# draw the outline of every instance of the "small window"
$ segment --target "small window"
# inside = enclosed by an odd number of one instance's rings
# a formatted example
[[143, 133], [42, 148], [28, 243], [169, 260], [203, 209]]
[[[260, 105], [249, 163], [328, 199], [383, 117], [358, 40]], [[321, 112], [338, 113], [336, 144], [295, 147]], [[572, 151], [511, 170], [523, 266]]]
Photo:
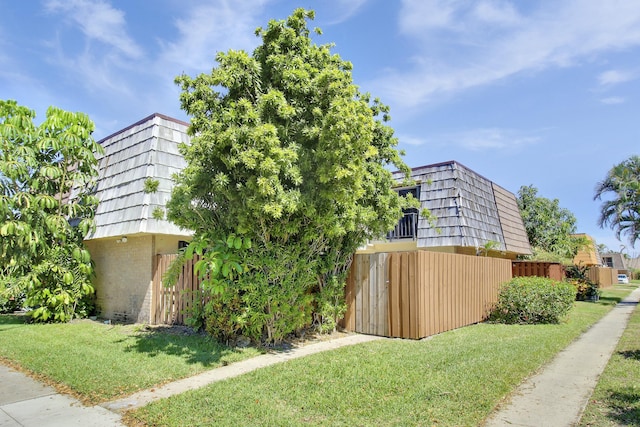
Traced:
[[[399, 221], [394, 230], [390, 231], [387, 236], [387, 239], [391, 240], [402, 239], [417, 239], [418, 222], [419, 210], [416, 208], [407, 208], [403, 210], [403, 216]], [[420, 186], [397, 190], [400, 196], [406, 197], [410, 194], [414, 199], [419, 200]]]

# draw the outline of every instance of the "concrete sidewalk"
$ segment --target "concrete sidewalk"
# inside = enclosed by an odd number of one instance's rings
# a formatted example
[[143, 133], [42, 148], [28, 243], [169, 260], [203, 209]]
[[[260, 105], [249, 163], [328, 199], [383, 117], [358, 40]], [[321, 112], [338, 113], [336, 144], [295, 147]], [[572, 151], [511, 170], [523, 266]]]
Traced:
[[38, 426], [55, 427], [78, 426], [108, 427], [123, 426], [120, 422], [121, 416], [100, 406], [90, 407], [85, 407], [77, 400], [69, 396], [60, 394], [53, 388], [42, 384], [22, 373], [0, 364], [0, 427], [34, 427]]
[[541, 372], [522, 383], [512, 396], [511, 401], [496, 412], [486, 421], [485, 427], [511, 426], [530, 427], [560, 427], [577, 425], [599, 378], [625, 329], [632, 313], [640, 299], [640, 288], [637, 288], [602, 319], [555, 357]]

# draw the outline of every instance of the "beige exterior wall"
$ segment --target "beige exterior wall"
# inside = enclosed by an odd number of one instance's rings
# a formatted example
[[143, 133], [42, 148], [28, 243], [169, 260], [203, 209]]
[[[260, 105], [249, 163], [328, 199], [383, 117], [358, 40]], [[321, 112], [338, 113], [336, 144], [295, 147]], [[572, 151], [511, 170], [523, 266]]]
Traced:
[[94, 281], [100, 317], [119, 322], [125, 322], [150, 323], [151, 317], [152, 289], [152, 282], [155, 269], [155, 254], [172, 254], [178, 252], [178, 241], [187, 239], [185, 237], [165, 235], [140, 235], [138, 236], [127, 236], [126, 242], [122, 242], [120, 238], [110, 238], [91, 240], [85, 242], [95, 264], [96, 274]]

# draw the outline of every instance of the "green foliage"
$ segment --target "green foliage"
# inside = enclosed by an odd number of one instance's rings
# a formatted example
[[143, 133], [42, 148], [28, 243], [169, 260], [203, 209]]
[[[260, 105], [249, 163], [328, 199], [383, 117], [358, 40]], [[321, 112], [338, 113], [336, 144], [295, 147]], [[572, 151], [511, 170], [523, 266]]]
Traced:
[[577, 252], [586, 242], [581, 238], [572, 236], [576, 231], [576, 219], [574, 214], [567, 209], [560, 207], [558, 198], [552, 200], [537, 196], [538, 190], [532, 186], [523, 186], [519, 188], [517, 200], [529, 241], [532, 247], [540, 253], [549, 253], [565, 259], [573, 259]]
[[157, 191], [159, 186], [159, 180], [149, 177], [144, 182], [144, 190], [142, 190], [146, 193], [153, 193]]
[[12, 313], [23, 308], [25, 298], [24, 294], [20, 294], [17, 296], [11, 296], [0, 294], [0, 314]]
[[183, 315], [185, 315], [185, 324], [190, 327], [197, 332], [205, 328], [205, 323], [204, 306], [202, 292], [197, 290], [196, 298], [194, 300], [194, 305], [191, 307], [183, 311]]
[[581, 266], [573, 265], [566, 268], [566, 281], [576, 288], [576, 300], [583, 301], [593, 299], [599, 297], [598, 284], [592, 282], [589, 278], [588, 274], [589, 266]]
[[334, 275], [325, 281], [323, 287], [316, 293], [316, 307], [314, 311], [314, 316], [317, 324], [321, 332], [331, 332], [335, 331], [339, 320], [343, 318], [347, 310], [347, 305], [344, 296], [344, 281]]
[[[188, 166], [178, 175], [168, 208], [167, 217], [180, 226], [195, 231], [196, 238], [214, 230], [221, 236], [237, 236], [250, 239], [254, 247], [239, 249], [235, 254], [243, 274], [217, 281], [214, 294], [224, 295], [227, 291], [241, 298], [241, 333], [273, 342], [311, 322], [312, 308], [335, 304], [334, 310], [321, 309], [325, 313], [338, 313], [343, 301], [326, 295], [341, 293], [327, 290], [316, 300], [325, 287], [342, 286], [354, 251], [369, 238], [384, 236], [399, 220], [403, 203], [393, 188], [391, 167], [409, 172], [395, 148], [397, 142], [390, 127], [386, 125], [389, 109], [378, 100], [360, 92], [352, 80], [350, 63], [331, 53], [331, 45], [313, 45], [306, 22], [314, 17], [313, 12], [298, 9], [285, 21], [270, 21], [267, 28], [255, 31], [263, 43], [250, 55], [242, 50], [217, 54], [217, 65], [211, 72], [192, 78], [183, 74], [175, 80], [182, 87], [181, 106], [191, 117], [191, 144], [180, 146]], [[216, 265], [210, 263], [202, 267], [203, 272]]]
[[559, 282], [555, 282], [549, 279], [540, 277], [516, 277], [509, 282], [501, 286], [497, 303], [490, 313], [489, 320], [501, 323], [514, 324], [525, 324], [558, 323], [571, 309], [576, 296], [575, 288], [570, 284]]
[[75, 317], [84, 315], [91, 305], [89, 297], [94, 291], [90, 281], [93, 271], [90, 255], [83, 245], [83, 239], [93, 228], [93, 218], [98, 201], [91, 193], [97, 174], [95, 154], [103, 151], [91, 136], [94, 126], [87, 116], [81, 113], [73, 113], [50, 107], [45, 120], [37, 127], [33, 122], [36, 113], [11, 101], [0, 101], [0, 236], [0, 294], [5, 300], [25, 294], [25, 304], [31, 308], [30, 315], [34, 321], [67, 321]]
[[607, 174], [606, 178], [597, 184], [594, 199], [601, 200], [608, 195], [612, 198], [603, 201], [600, 211], [599, 223], [601, 227], [609, 226], [616, 231], [616, 236], [619, 240], [622, 234], [627, 234], [632, 247], [640, 238], [640, 156], [634, 155], [628, 159], [614, 166]]
[[152, 212], [152, 218], [156, 220], [164, 220], [165, 218], [165, 210], [161, 207], [158, 206], [154, 208]]

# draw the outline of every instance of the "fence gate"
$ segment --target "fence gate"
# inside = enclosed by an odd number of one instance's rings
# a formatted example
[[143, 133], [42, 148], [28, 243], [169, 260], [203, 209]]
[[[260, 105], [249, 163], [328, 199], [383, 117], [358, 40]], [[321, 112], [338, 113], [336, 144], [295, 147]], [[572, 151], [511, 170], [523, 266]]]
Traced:
[[197, 259], [189, 260], [184, 264], [176, 285], [169, 287], [164, 286], [163, 277], [166, 272], [173, 261], [177, 258], [177, 254], [167, 254], [163, 255], [156, 255], [156, 266], [153, 278], [152, 291], [152, 296], [151, 319], [152, 324], [184, 324], [184, 320], [188, 317], [189, 311], [194, 306], [196, 299], [199, 295], [198, 291], [200, 282], [194, 272], [193, 266]]

